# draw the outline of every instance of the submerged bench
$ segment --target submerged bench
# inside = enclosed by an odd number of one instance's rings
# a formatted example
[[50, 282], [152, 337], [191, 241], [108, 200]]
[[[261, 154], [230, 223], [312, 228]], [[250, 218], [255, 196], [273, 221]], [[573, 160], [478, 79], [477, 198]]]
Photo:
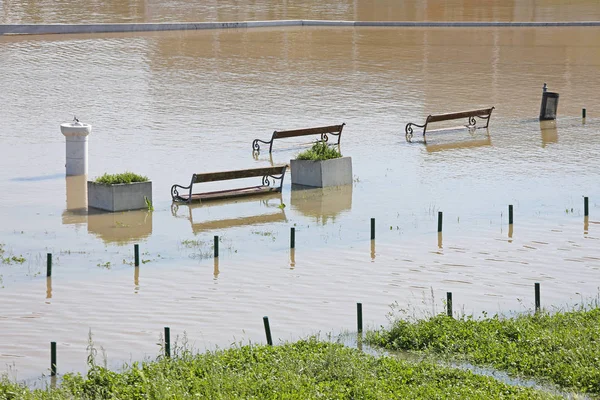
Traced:
[[337, 144], [340, 144], [342, 130], [346, 123], [342, 123], [341, 125], [325, 126], [312, 128], [281, 131], [274, 131], [270, 141], [264, 141], [259, 139], [255, 139], [252, 144], [253, 152], [260, 152], [260, 147], [259, 143], [269, 144], [269, 153], [271, 153], [274, 140], [294, 137], [313, 135], [321, 135], [321, 141], [328, 142], [329, 135], [338, 136]]
[[[489, 120], [492, 112], [495, 107], [491, 107], [491, 108], [457, 112], [455, 113], [450, 113], [433, 115], [429, 115], [423, 125], [419, 125], [414, 123], [408, 123], [405, 128], [406, 139], [409, 141], [413, 138], [413, 126], [416, 127], [423, 128], [423, 135], [424, 139], [429, 124], [435, 122], [467, 118], [467, 124], [456, 128], [466, 127], [469, 128], [476, 128], [476, 118], [484, 119], [487, 124], [481, 128], [487, 128], [489, 124]], [[443, 130], [450, 129], [457, 129], [455, 128], [446, 128]]]
[[[193, 174], [189, 186], [173, 185], [171, 189], [171, 193], [173, 201], [181, 201], [185, 202], [213, 200], [275, 192], [281, 192], [284, 176], [286, 171], [287, 165], [278, 165], [276, 166], [218, 172]], [[193, 185], [201, 183], [245, 178], [262, 176], [262, 185], [209, 192], [203, 192], [193, 193]], [[274, 184], [280, 179], [280, 186], [271, 186], [270, 178]], [[180, 189], [186, 192], [180, 194]]]

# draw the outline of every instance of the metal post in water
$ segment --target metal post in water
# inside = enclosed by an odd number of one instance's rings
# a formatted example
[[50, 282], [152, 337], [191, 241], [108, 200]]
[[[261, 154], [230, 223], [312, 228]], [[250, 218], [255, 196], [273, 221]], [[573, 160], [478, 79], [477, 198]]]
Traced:
[[52, 255], [51, 253], [47, 253], [47, 277], [51, 277], [52, 269]]
[[215, 258], [219, 257], [219, 238], [216, 234], [214, 237], [214, 256]]
[[263, 318], [266, 337], [268, 345], [272, 346], [273, 344], [272, 340], [270, 327], [268, 318], [269, 317], [265, 316]]
[[589, 216], [589, 201], [588, 197], [584, 197], [584, 216]]
[[540, 283], [536, 283], [534, 284], [535, 292], [535, 311], [538, 312], [541, 310], [540, 291]]
[[165, 357], [170, 358], [171, 354], [170, 341], [170, 329], [169, 327], [165, 327], [164, 330], [165, 350]]
[[440, 232], [442, 232], [442, 226], [443, 214], [440, 210], [438, 213], [438, 227], [437, 231]]
[[56, 342], [51, 342], [51, 376], [56, 376], [57, 370], [57, 357], [56, 346]]
[[371, 218], [371, 240], [374, 240], [375, 238], [375, 218]]
[[582, 111], [582, 118], [585, 119], [586, 117], [586, 108], [583, 108]]
[[293, 227], [291, 227], [290, 244], [290, 248], [293, 249], [295, 248], [295, 228]]
[[509, 215], [509, 225], [512, 225], [513, 223], [513, 205], [509, 205], [508, 207]]
[[134, 264], [137, 268], [139, 265], [139, 246], [138, 244], [134, 244]]
[[451, 292], [447, 292], [447, 316], [452, 317], [453, 317], [453, 311], [452, 298], [452, 294]]
[[362, 303], [357, 303], [357, 329], [358, 333], [362, 333], [363, 329], [362, 309]]

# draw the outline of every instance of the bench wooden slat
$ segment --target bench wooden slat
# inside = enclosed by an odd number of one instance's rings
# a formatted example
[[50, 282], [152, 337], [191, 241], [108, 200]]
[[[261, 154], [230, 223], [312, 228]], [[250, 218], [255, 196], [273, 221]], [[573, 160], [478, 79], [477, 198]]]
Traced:
[[281, 139], [295, 137], [314, 135], [322, 135], [319, 139], [324, 141], [329, 142], [329, 136], [327, 135], [337, 136], [337, 144], [340, 145], [342, 131], [345, 123], [340, 124], [342, 125], [337, 125], [317, 127], [301, 129], [278, 131], [274, 131], [270, 140], [254, 139], [252, 145], [253, 153], [257, 153], [260, 152], [261, 143], [269, 145], [269, 153], [271, 153], [275, 139]]
[[491, 108], [487, 109], [483, 109], [468, 111], [464, 111], [452, 113], [440, 114], [435, 115], [431, 115], [427, 117], [427, 122], [437, 122], [456, 119], [465, 118], [475, 116], [488, 116], [491, 112]]
[[[176, 184], [171, 187], [171, 193], [173, 201], [179, 201], [190, 202], [194, 200], [210, 200], [223, 199], [241, 196], [245, 196], [273, 192], [281, 192], [287, 165], [276, 165], [278, 166], [263, 167], [240, 170], [235, 170], [209, 173], [193, 174], [190, 185], [184, 186]], [[200, 183], [252, 177], [258, 176], [262, 177], [262, 185], [242, 188], [230, 189], [212, 192], [207, 192], [193, 193], [194, 184]], [[270, 186], [271, 182], [275, 183], [279, 179], [279, 186]]]
[[324, 134], [329, 133], [338, 133], [342, 131], [344, 125], [336, 125], [332, 126], [318, 127], [314, 128], [300, 129], [281, 131], [274, 131], [274, 138], [285, 138], [301, 136], [310, 135]]
[[[249, 187], [210, 192], [192, 194], [191, 201], [196, 201], [224, 199], [242, 196], [245, 196], [263, 193], [275, 192], [280, 190], [280, 187], [257, 186], [253, 187]], [[180, 197], [185, 200], [189, 200], [189, 194], [181, 194]]]
[[277, 165], [279, 166], [268, 167], [264, 167], [241, 170], [228, 171], [205, 173], [194, 174], [194, 183], [211, 182], [224, 180], [237, 179], [260, 176], [278, 175], [285, 171], [288, 165]]

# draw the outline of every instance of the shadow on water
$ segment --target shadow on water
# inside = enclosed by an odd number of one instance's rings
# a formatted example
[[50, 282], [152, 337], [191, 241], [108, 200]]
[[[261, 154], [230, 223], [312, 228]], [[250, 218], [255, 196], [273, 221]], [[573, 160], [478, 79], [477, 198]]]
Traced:
[[10, 179], [10, 181], [21, 182], [34, 182], [41, 181], [56, 180], [65, 177], [64, 171], [63, 173], [54, 174], [50, 175], [46, 175], [27, 177], [19, 177]]

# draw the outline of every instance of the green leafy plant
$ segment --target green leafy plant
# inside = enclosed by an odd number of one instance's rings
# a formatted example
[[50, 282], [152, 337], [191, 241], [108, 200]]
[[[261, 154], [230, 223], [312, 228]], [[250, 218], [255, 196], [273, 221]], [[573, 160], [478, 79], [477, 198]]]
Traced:
[[[474, 373], [423, 362], [415, 364], [397, 358], [384, 356], [378, 357], [335, 343], [326, 343], [311, 339], [278, 346], [263, 346], [249, 345], [199, 354], [189, 348], [185, 336], [180, 346], [177, 342], [172, 346], [172, 357], [159, 356], [155, 361], [134, 362], [115, 372], [96, 363], [97, 352], [90, 337], [88, 348], [88, 371], [85, 375], [70, 373], [63, 375], [60, 385], [46, 389], [31, 389], [22, 384], [10, 381], [6, 375], [0, 377], [0, 398], [5, 399], [174, 399], [299, 399], [543, 399], [557, 399], [561, 396], [528, 388], [507, 385], [489, 376], [478, 376]], [[161, 354], [164, 350], [160, 339]]]
[[154, 211], [154, 208], [152, 202], [148, 197], [144, 196], [144, 198], [146, 205], [148, 209], [148, 211]]
[[590, 310], [578, 309], [569, 312], [523, 314], [508, 318], [498, 315], [476, 319], [471, 316], [456, 319], [443, 315], [438, 315], [425, 320], [410, 321], [401, 319], [395, 321], [390, 328], [368, 333], [368, 342], [392, 350], [410, 350], [484, 366], [490, 366], [516, 376], [526, 376], [548, 379], [564, 388], [590, 393], [600, 394], [600, 347], [598, 340], [600, 309], [594, 308]]
[[317, 141], [311, 148], [302, 152], [297, 155], [296, 160], [308, 160], [317, 161], [333, 159], [342, 157], [342, 154], [334, 147], [330, 147], [326, 142], [322, 141]]
[[141, 182], [145, 182], [149, 181], [148, 177], [140, 175], [130, 172], [126, 172], [118, 174], [110, 174], [106, 173], [100, 177], [96, 178], [95, 182], [101, 184], [109, 185], [118, 184], [123, 184]]

